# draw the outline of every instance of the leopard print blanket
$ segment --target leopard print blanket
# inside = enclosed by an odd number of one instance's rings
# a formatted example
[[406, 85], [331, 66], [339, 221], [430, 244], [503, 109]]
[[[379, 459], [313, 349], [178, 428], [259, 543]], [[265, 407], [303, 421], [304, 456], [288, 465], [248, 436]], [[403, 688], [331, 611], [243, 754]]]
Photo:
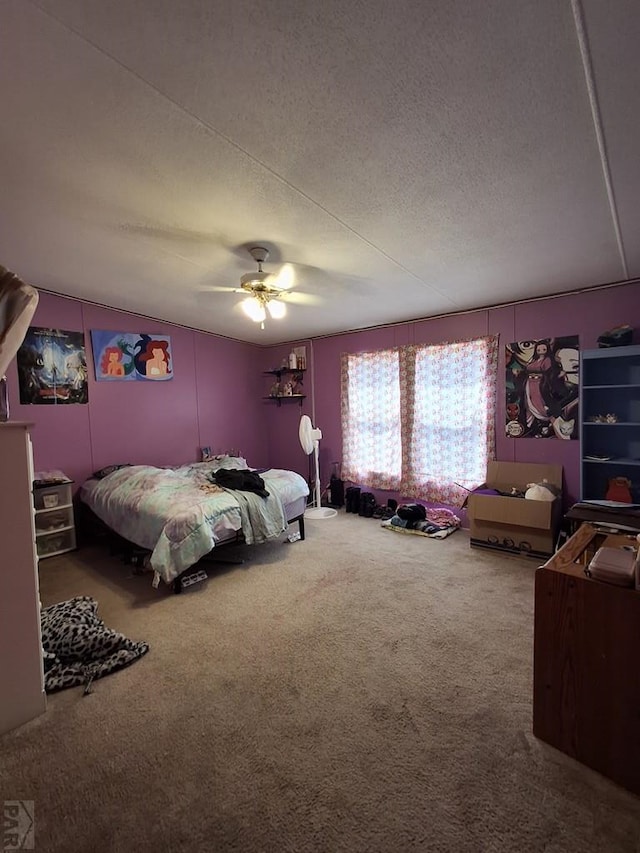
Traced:
[[106, 627], [97, 614], [98, 602], [87, 596], [80, 596], [54, 605], [41, 610], [42, 643], [44, 656], [45, 690], [51, 692], [75, 686], [85, 685], [85, 693], [89, 693], [92, 681], [128, 665], [144, 655], [150, 649], [146, 643], [131, 641], [123, 635]]

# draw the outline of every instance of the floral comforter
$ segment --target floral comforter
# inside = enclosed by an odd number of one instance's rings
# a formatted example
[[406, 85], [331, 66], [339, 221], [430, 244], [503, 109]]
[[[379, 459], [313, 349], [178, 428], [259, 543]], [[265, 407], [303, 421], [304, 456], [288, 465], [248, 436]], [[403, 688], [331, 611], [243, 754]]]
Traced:
[[[153, 569], [168, 583], [214, 548], [216, 543], [228, 539], [241, 529], [243, 516], [239, 502], [233, 493], [213, 484], [208, 476], [215, 467], [209, 463], [198, 463], [176, 469], [160, 469], [150, 466], [131, 466], [117, 470], [100, 480], [90, 479], [81, 486], [80, 497], [105, 524], [124, 538], [152, 552], [150, 562]], [[280, 502], [286, 516], [286, 506], [308, 494], [307, 482], [296, 472], [278, 469], [271, 469], [260, 474], [272, 498]], [[254, 540], [248, 531], [248, 541]], [[273, 535], [279, 535], [283, 528]]]

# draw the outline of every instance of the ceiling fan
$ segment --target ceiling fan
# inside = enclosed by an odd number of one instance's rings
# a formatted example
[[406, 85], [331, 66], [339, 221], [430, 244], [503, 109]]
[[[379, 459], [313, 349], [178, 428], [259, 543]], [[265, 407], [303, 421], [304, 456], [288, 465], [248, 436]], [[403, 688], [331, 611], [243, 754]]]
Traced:
[[242, 301], [241, 306], [246, 315], [255, 322], [260, 322], [263, 328], [267, 313], [274, 319], [282, 319], [286, 314], [286, 306], [282, 299], [294, 282], [294, 275], [292, 266], [288, 264], [284, 265], [277, 274], [263, 271], [262, 265], [267, 259], [269, 255], [269, 250], [262, 246], [253, 246], [248, 248], [249, 253], [259, 266], [256, 272], [244, 274], [240, 280], [240, 292], [245, 291], [250, 295]]
[[[202, 266], [210, 265], [209, 257], [203, 257], [202, 250], [222, 248], [236, 259], [249, 255], [257, 265], [257, 271], [240, 276], [239, 286], [202, 283], [198, 289], [204, 292], [241, 293], [246, 296], [240, 303], [241, 310], [251, 319], [263, 325], [266, 318], [281, 319], [287, 314], [287, 305], [317, 306], [346, 291], [366, 295], [369, 290], [369, 279], [296, 261], [279, 265], [283, 253], [278, 245], [258, 239], [239, 245], [215, 232], [204, 232], [181, 228], [158, 227], [146, 224], [126, 223], [118, 229], [133, 238], [160, 246], [170, 254]], [[277, 271], [264, 271], [263, 266], [268, 259], [278, 265]], [[298, 289], [298, 281], [304, 281], [304, 292]], [[212, 268], [221, 261], [217, 255]], [[294, 253], [297, 248], [289, 247]]]
[[264, 271], [263, 266], [271, 251], [263, 245], [250, 244], [243, 247], [258, 265], [257, 271], [242, 275], [240, 279], [240, 287], [220, 286], [207, 286], [202, 289], [209, 291], [243, 293], [247, 297], [240, 302], [241, 310], [252, 320], [261, 324], [264, 329], [264, 322], [268, 316], [273, 319], [281, 319], [286, 316], [287, 308], [285, 302], [312, 305], [318, 304], [320, 300], [314, 295], [291, 290], [296, 282], [295, 266], [287, 262], [276, 272]]

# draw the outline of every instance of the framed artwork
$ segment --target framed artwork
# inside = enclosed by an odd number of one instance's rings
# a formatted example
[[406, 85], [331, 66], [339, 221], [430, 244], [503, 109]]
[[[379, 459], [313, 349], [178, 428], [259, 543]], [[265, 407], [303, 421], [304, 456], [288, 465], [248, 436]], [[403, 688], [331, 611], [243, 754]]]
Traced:
[[560, 337], [514, 342], [506, 346], [506, 434], [511, 437], [557, 438], [564, 440], [579, 439], [578, 407], [579, 403], [579, 336]]
[[88, 404], [88, 374], [83, 333], [79, 332], [30, 326], [17, 355], [20, 403], [52, 405], [65, 404]]
[[165, 335], [151, 335], [144, 333], [126, 333], [98, 330], [91, 330], [92, 349], [96, 380], [101, 381], [138, 381], [142, 380], [163, 381], [173, 379], [173, 363], [170, 337]]

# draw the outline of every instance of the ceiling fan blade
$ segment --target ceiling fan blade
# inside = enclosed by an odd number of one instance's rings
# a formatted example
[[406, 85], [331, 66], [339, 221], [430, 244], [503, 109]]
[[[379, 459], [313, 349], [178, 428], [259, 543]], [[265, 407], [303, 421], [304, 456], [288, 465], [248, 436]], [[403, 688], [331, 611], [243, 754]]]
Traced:
[[221, 234], [214, 232], [206, 232], [177, 227], [158, 227], [150, 225], [131, 223], [125, 223], [120, 225], [120, 230], [128, 234], [182, 245], [195, 244], [201, 244], [228, 249], [228, 241]]
[[278, 272], [268, 279], [268, 286], [281, 290], [288, 290], [294, 286], [296, 277], [294, 268], [291, 264], [285, 263]]
[[316, 295], [295, 290], [283, 293], [283, 301], [294, 304], [314, 306], [323, 304], [324, 300]]
[[338, 297], [346, 293], [353, 295], [368, 297], [371, 291], [372, 280], [366, 277], [349, 274], [334, 270], [324, 269], [308, 265], [303, 265], [298, 274], [303, 286], [323, 294], [325, 301]]
[[198, 289], [202, 292], [213, 292], [236, 293], [245, 293], [242, 289], [237, 288], [228, 286], [222, 286], [208, 285], [206, 286], [202, 286]]

